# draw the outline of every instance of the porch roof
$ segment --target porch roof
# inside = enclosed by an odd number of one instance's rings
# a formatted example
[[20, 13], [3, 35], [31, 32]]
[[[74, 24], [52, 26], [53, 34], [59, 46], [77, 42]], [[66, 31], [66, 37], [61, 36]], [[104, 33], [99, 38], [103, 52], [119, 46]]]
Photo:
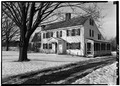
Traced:
[[89, 38], [85, 38], [91, 40], [93, 40], [95, 42], [99, 42], [110, 43], [109, 41], [105, 40], [97, 40]]
[[51, 42], [55, 42], [62, 41], [66, 41], [64, 39], [60, 38], [53, 37], [51, 38], [47, 41]]

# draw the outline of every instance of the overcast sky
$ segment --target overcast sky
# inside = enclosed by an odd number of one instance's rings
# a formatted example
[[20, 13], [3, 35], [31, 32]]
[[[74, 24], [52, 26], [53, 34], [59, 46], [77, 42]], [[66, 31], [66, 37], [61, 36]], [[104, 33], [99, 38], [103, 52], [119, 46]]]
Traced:
[[114, 6], [112, 1], [107, 2], [109, 3], [102, 3], [98, 5], [101, 6], [103, 9], [104, 7], [103, 13], [102, 11], [103, 15], [105, 14], [106, 15], [104, 19], [103, 20], [103, 27], [102, 25], [103, 29], [101, 31], [105, 38], [106, 36], [108, 39], [112, 37], [115, 37], [116, 35], [116, 6], [115, 4]]

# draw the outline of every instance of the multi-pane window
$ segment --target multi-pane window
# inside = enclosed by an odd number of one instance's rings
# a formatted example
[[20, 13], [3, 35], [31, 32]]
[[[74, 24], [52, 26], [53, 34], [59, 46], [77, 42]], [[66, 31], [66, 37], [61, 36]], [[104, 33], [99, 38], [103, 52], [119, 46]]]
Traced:
[[45, 43], [44, 45], [43, 43], [43, 49], [52, 49], [52, 44], [49, 44]]
[[66, 35], [69, 36], [73, 36], [80, 35], [80, 29], [74, 29], [70, 30], [67, 30], [67, 31]]
[[72, 29], [72, 31], [71, 35], [74, 36], [75, 36], [75, 29]]
[[53, 32], [45, 32], [47, 33], [43, 33], [43, 38], [48, 38], [53, 37]]
[[52, 44], [49, 44], [49, 49], [52, 49]]
[[98, 34], [98, 40], [101, 40], [101, 34]]
[[105, 43], [102, 43], [101, 46], [101, 50], [105, 50], [105, 46], [106, 47]]
[[46, 44], [43, 44], [43, 49], [46, 49]]
[[51, 37], [53, 37], [53, 32], [51, 32]]
[[110, 50], [110, 44], [107, 44], [107, 50]]
[[100, 49], [100, 43], [94, 43], [94, 51], [99, 51]]
[[67, 43], [67, 49], [71, 49], [71, 44], [69, 43]]
[[80, 49], [81, 42], [80, 44], [80, 42], [78, 43], [67, 43], [67, 49]]

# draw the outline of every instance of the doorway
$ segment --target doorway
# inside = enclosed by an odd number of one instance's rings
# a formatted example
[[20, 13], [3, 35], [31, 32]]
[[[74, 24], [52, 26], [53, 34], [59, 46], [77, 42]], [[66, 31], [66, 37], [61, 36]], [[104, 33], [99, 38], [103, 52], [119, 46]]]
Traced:
[[92, 54], [92, 47], [91, 43], [87, 43], [87, 54]]

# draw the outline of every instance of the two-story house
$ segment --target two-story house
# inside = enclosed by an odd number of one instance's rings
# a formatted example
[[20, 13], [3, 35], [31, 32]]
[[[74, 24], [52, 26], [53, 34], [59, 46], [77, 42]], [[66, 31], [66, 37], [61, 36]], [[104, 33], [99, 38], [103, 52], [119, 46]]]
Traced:
[[82, 56], [94, 56], [101, 55], [110, 54], [110, 43], [106, 41], [105, 40], [100, 32], [97, 27], [92, 17], [90, 16], [82, 16], [74, 18], [71, 18], [71, 14], [70, 13], [66, 13], [66, 19], [63, 21], [52, 23], [47, 25], [43, 25], [41, 31], [41, 46], [40, 50], [43, 52], [48, 53], [67, 54], [77, 55]]

